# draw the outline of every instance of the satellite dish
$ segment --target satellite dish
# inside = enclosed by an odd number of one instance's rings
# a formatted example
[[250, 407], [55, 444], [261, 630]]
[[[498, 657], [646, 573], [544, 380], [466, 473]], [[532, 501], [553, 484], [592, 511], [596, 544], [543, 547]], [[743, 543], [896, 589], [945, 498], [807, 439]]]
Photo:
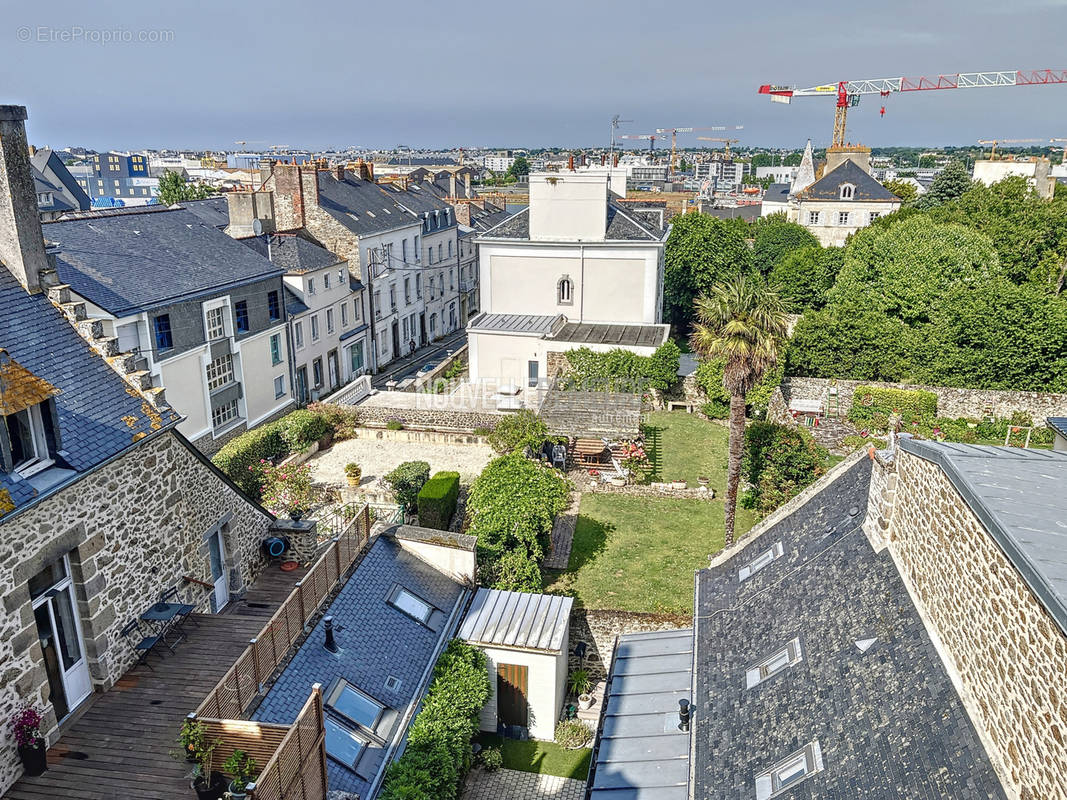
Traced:
[[252, 229], [254, 234], [258, 236], [263, 234], [263, 227], [262, 223], [260, 219], [257, 218], [252, 221]]

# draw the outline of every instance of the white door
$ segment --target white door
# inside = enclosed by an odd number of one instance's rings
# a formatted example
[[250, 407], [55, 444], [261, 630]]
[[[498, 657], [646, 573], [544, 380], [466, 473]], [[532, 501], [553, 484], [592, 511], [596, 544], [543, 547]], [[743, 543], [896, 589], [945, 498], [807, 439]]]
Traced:
[[211, 532], [208, 539], [209, 555], [214, 591], [211, 604], [213, 613], [220, 611], [229, 602], [228, 583], [225, 566], [225, 552], [221, 530], [217, 529]]
[[92, 686], [87, 662], [82, 644], [82, 632], [74, 597], [68, 556], [64, 556], [33, 578], [30, 583], [33, 608], [50, 688], [50, 698], [58, 720], [65, 717], [90, 695]]

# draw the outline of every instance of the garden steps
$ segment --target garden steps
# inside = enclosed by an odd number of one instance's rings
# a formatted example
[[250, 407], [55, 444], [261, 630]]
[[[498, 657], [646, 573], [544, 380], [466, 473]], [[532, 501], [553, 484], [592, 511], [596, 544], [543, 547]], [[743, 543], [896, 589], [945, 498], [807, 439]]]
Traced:
[[581, 495], [577, 492], [572, 492], [570, 504], [554, 521], [551, 536], [550, 549], [543, 562], [543, 568], [554, 570], [564, 570], [568, 569], [574, 534], [579, 510]]
[[604, 700], [606, 685], [605, 681], [602, 680], [597, 682], [590, 693], [593, 698], [593, 703], [589, 709], [584, 710], [579, 707], [577, 711], [577, 718], [587, 724], [595, 730], [598, 724], [601, 711]]

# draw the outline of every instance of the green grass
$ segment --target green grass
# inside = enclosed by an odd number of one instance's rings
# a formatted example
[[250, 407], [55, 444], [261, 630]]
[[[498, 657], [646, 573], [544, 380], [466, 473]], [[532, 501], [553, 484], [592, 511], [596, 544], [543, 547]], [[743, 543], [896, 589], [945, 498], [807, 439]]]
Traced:
[[481, 733], [477, 741], [484, 747], [502, 747], [503, 768], [583, 780], [587, 779], [591, 749], [567, 750], [553, 743], [533, 740], [521, 741], [506, 739], [494, 734]]
[[690, 486], [696, 487], [698, 477], [708, 477], [712, 488], [719, 494], [725, 491], [725, 483], [728, 453], [728, 431], [725, 426], [706, 420], [695, 414], [676, 412], [651, 412], [644, 428], [646, 449], [652, 468], [651, 481], [663, 481], [685, 479]]

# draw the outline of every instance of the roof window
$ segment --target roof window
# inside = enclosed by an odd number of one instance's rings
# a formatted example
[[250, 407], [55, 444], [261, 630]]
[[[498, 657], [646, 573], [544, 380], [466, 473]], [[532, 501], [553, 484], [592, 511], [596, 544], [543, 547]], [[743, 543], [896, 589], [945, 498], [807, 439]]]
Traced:
[[427, 625], [434, 609], [432, 605], [403, 587], [398, 586], [393, 589], [387, 601], [396, 608], [422, 624]]
[[384, 709], [383, 705], [357, 689], [352, 685], [343, 679], [338, 679], [327, 693], [324, 704], [347, 719], [371, 731], [375, 731]]
[[746, 670], [746, 688], [752, 688], [776, 674], [780, 671], [799, 662], [803, 657], [799, 638], [795, 638], [783, 647], [772, 653], [756, 664]]
[[821, 750], [818, 742], [814, 741], [766, 771], [757, 775], [755, 780], [756, 800], [767, 800], [791, 788], [813, 774], [823, 769]]
[[850, 200], [854, 198], [855, 188], [853, 184], [848, 183], [840, 185], [840, 200]]
[[765, 567], [784, 554], [783, 543], [779, 541], [770, 548], [757, 556], [752, 560], [740, 568], [738, 575], [739, 582], [742, 582], [758, 571]]
[[369, 742], [348, 726], [326, 715], [324, 719], [326, 753], [329, 757], [349, 768], [354, 769]]

